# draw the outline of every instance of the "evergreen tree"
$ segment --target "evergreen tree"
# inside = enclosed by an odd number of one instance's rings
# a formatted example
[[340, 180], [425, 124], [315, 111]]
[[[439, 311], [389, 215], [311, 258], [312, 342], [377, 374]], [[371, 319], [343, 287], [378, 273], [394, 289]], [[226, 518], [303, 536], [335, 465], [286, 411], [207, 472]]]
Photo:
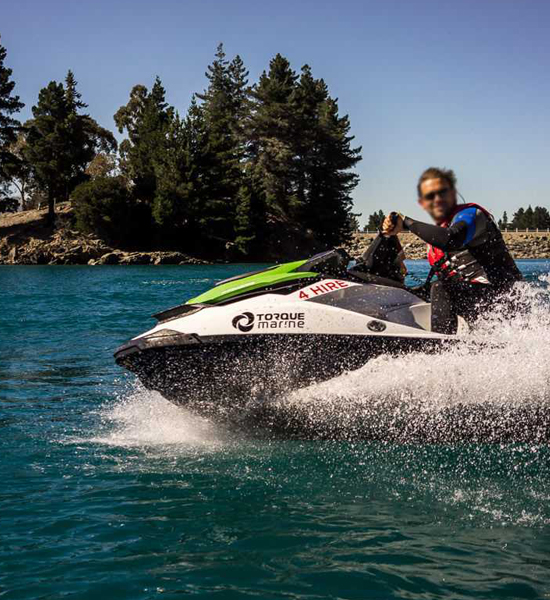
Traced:
[[527, 209], [519, 208], [514, 214], [512, 222], [508, 225], [511, 229], [545, 229], [550, 228], [550, 213], [547, 208], [538, 206], [537, 205], [534, 209], [529, 205]]
[[509, 224], [508, 223], [508, 218], [507, 211], [504, 211], [502, 218], [499, 222], [498, 224], [500, 229], [504, 229], [503, 230], [507, 228]]
[[369, 217], [368, 223], [365, 227], [365, 231], [378, 231], [381, 227], [385, 217], [384, 212], [381, 210], [373, 212]]
[[11, 79], [12, 74], [12, 70], [3, 65], [7, 54], [6, 49], [0, 43], [0, 152], [8, 152], [7, 147], [16, 141], [18, 133], [21, 127], [20, 123], [12, 116], [21, 110], [24, 106], [17, 95], [13, 95], [15, 84]]
[[77, 89], [77, 82], [73, 72], [69, 69], [66, 76], [65, 83], [65, 97], [66, 97], [68, 112], [75, 115], [80, 110], [88, 107], [88, 105], [81, 100], [82, 96], [80, 92]]
[[32, 107], [33, 120], [28, 123], [27, 145], [25, 151], [25, 158], [30, 164], [37, 182], [47, 195], [48, 205], [48, 220], [53, 224], [55, 217], [55, 200], [64, 192], [70, 167], [69, 162], [69, 143], [66, 125], [69, 114], [63, 84], [53, 81], [40, 91], [37, 104]]
[[524, 214], [524, 227], [527, 228], [533, 228], [534, 226], [534, 212], [531, 206], [532, 205], [529, 205]]
[[163, 154], [159, 156], [155, 163], [155, 173], [157, 185], [153, 206], [153, 216], [156, 223], [162, 230], [165, 243], [172, 244], [177, 236], [185, 236], [185, 231], [190, 223], [191, 204], [189, 198], [192, 186], [189, 180], [189, 150], [185, 122], [180, 119], [179, 115], [175, 113], [167, 133], [166, 148]]
[[260, 251], [259, 245], [264, 236], [266, 226], [265, 221], [266, 210], [265, 209], [265, 201], [260, 186], [254, 184], [250, 177], [245, 177], [239, 191], [236, 214], [235, 233], [235, 244], [239, 252], [244, 256], [253, 255]]
[[351, 148], [353, 137], [349, 135], [350, 126], [348, 116], [340, 117], [336, 100], [332, 99], [323, 80], [314, 78], [309, 67], [304, 65], [299, 79], [284, 56], [278, 55], [271, 61], [269, 72], [263, 73], [258, 84], [252, 91], [253, 107], [248, 126], [250, 154], [255, 180], [260, 182], [262, 191], [265, 195], [266, 208], [271, 212], [300, 222], [304, 228], [312, 230], [320, 241], [328, 245], [340, 243], [351, 231], [351, 193], [357, 184], [358, 176], [350, 171], [360, 159], [360, 148]]
[[77, 228], [82, 231], [96, 235], [103, 239], [108, 243], [119, 247], [143, 249], [147, 244], [150, 226], [150, 215], [144, 204], [136, 204], [133, 200], [122, 177], [100, 177], [81, 184], [73, 191], [72, 198]]
[[[0, 43], [0, 193], [5, 195], [9, 194], [9, 183], [10, 175], [6, 172], [5, 167], [9, 165], [13, 168], [14, 163], [19, 163], [18, 159], [14, 157], [9, 147], [16, 142], [18, 133], [21, 129], [21, 124], [12, 116], [23, 108], [24, 104], [20, 101], [19, 96], [13, 94], [15, 83], [11, 80], [12, 70], [6, 67], [4, 63], [7, 53], [5, 48]], [[10, 206], [14, 203], [6, 202], [5, 206]]]
[[512, 222], [511, 223], [511, 227], [515, 229], [517, 228], [521, 228], [525, 227], [525, 209], [521, 207], [514, 213]]
[[360, 230], [360, 226], [359, 219], [362, 215], [362, 213], [351, 213], [349, 214], [348, 223], [348, 229], [353, 232], [361, 231]]
[[320, 105], [318, 129], [319, 139], [314, 166], [309, 177], [310, 182], [309, 203], [315, 210], [308, 224], [322, 242], [328, 245], [336, 245], [349, 238], [351, 232], [349, 228], [349, 217], [353, 205], [351, 194], [358, 183], [358, 175], [350, 171], [361, 159], [361, 147], [352, 148], [353, 136], [349, 135], [350, 123], [347, 115], [340, 117], [336, 100], [329, 98]]
[[167, 135], [173, 116], [173, 109], [165, 102], [165, 91], [158, 76], [150, 92], [143, 85], [137, 85], [132, 89], [129, 102], [118, 110], [113, 117], [120, 133], [126, 132], [128, 137], [120, 144], [121, 166], [122, 173], [133, 183], [133, 193], [137, 199], [151, 205], [155, 196], [157, 184], [155, 170], [155, 165], [165, 152]]
[[249, 96], [250, 88], [248, 84], [248, 79], [249, 73], [244, 64], [241, 57], [238, 54], [229, 64], [228, 69], [231, 94], [232, 119], [231, 130], [234, 137], [239, 160], [241, 161], [245, 158], [247, 144], [245, 126], [251, 108]]
[[546, 229], [550, 228], [550, 213], [547, 208], [538, 206], [534, 210], [533, 227], [541, 229]]
[[263, 72], [257, 85], [251, 90], [252, 112], [247, 124], [247, 137], [249, 144], [249, 154], [253, 169], [254, 180], [260, 182], [264, 193], [267, 207], [270, 211], [285, 216], [289, 214], [291, 207], [296, 200], [295, 153], [296, 138], [294, 128], [294, 94], [297, 83], [297, 76], [287, 59], [278, 54], [271, 60], [268, 72]]
[[76, 81], [69, 70], [66, 89], [61, 83], [53, 81], [40, 91], [37, 104], [32, 108], [33, 119], [26, 124], [28, 131], [23, 155], [30, 165], [35, 180], [48, 199], [48, 219], [52, 224], [55, 218], [55, 200], [68, 200], [71, 192], [80, 183], [87, 180], [86, 169], [99, 150], [111, 151], [116, 148], [116, 141], [112, 133], [101, 127], [88, 115], [79, 113], [80, 109], [86, 107], [76, 89]]
[[320, 124], [320, 114], [323, 105], [329, 98], [328, 89], [323, 80], [314, 79], [309, 66], [305, 65], [302, 69], [300, 78], [293, 95], [293, 142], [295, 158], [294, 162], [295, 194], [291, 208], [292, 216], [304, 220], [308, 226], [312, 226], [317, 210], [314, 178], [320, 166], [320, 160], [323, 134]]
[[209, 192], [201, 197], [203, 216], [208, 222], [209, 237], [226, 242], [234, 239], [235, 219], [239, 192], [242, 182], [242, 166], [245, 148], [242, 126], [248, 109], [247, 95], [248, 75], [241, 58], [237, 56], [230, 63], [226, 58], [222, 43], [217, 48], [215, 58], [205, 74], [209, 82], [206, 91], [196, 96], [202, 101], [201, 108], [207, 130], [209, 149], [209, 174], [210, 186], [200, 192]]
[[68, 200], [70, 194], [75, 187], [81, 183], [88, 180], [87, 168], [99, 152], [108, 153], [114, 151], [117, 146], [116, 140], [111, 132], [103, 128], [87, 114], [81, 114], [81, 110], [89, 106], [81, 100], [81, 95], [77, 88], [77, 82], [71, 70], [68, 70], [65, 82], [65, 96], [67, 113], [66, 126], [68, 161], [68, 173], [65, 181], [64, 200]]

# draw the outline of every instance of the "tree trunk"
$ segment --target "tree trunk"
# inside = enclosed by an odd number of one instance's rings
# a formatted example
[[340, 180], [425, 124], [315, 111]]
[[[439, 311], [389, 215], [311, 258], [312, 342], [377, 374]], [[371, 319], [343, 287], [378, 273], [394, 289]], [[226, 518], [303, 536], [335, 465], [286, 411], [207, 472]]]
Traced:
[[48, 210], [47, 221], [49, 225], [53, 226], [55, 223], [55, 200], [53, 190], [53, 186], [48, 186]]

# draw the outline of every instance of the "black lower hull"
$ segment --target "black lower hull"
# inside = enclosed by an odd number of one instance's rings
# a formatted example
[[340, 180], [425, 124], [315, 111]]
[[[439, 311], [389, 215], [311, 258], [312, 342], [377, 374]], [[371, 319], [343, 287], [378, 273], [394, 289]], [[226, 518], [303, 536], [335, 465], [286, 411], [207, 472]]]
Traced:
[[115, 353], [116, 362], [135, 374], [147, 388], [155, 390], [174, 403], [192, 408], [203, 413], [247, 404], [251, 397], [274, 397], [288, 391], [327, 380], [350, 370], [358, 369], [374, 357], [384, 354], [396, 354], [417, 351], [427, 352], [440, 347], [445, 340], [372, 336], [326, 335], [267, 335], [219, 336], [205, 339], [190, 335], [180, 335], [174, 338], [163, 338], [152, 343], [143, 338], [128, 343]]
[[231, 336], [206, 339], [178, 334], [176, 338], [162, 338], [152, 342], [143, 337], [120, 348], [115, 355], [118, 363], [137, 375], [147, 388], [158, 391], [167, 399], [217, 421], [239, 427], [248, 435], [279, 435], [315, 439], [362, 439], [404, 442], [550, 442], [550, 399], [508, 407], [497, 399], [494, 404], [456, 404], [428, 412], [398, 394], [373, 405], [342, 398], [328, 407], [321, 401], [319, 406], [287, 402], [285, 392], [326, 380], [364, 365], [371, 359], [383, 354], [396, 355], [415, 351], [432, 352], [449, 343], [443, 340], [347, 336], [250, 335], [241, 337]]

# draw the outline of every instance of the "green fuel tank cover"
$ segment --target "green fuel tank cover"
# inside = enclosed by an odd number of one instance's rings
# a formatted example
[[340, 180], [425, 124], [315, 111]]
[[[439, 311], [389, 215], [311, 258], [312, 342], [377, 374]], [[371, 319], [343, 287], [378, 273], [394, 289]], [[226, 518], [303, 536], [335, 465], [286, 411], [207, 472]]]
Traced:
[[214, 304], [262, 288], [303, 279], [318, 277], [319, 273], [303, 271], [297, 272], [295, 271], [309, 261], [301, 260], [275, 266], [252, 274], [247, 274], [221, 282], [213, 288], [196, 297], [187, 301], [186, 304]]

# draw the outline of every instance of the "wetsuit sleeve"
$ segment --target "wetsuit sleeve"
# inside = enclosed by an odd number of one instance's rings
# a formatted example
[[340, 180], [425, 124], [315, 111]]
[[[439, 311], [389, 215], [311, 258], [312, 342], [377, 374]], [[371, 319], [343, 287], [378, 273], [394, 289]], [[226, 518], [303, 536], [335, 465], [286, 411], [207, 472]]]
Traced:
[[417, 221], [405, 216], [404, 223], [404, 227], [424, 241], [429, 244], [444, 251], [458, 250], [465, 245], [468, 234], [468, 224], [463, 220], [457, 222], [453, 222], [450, 226], [446, 228]]

